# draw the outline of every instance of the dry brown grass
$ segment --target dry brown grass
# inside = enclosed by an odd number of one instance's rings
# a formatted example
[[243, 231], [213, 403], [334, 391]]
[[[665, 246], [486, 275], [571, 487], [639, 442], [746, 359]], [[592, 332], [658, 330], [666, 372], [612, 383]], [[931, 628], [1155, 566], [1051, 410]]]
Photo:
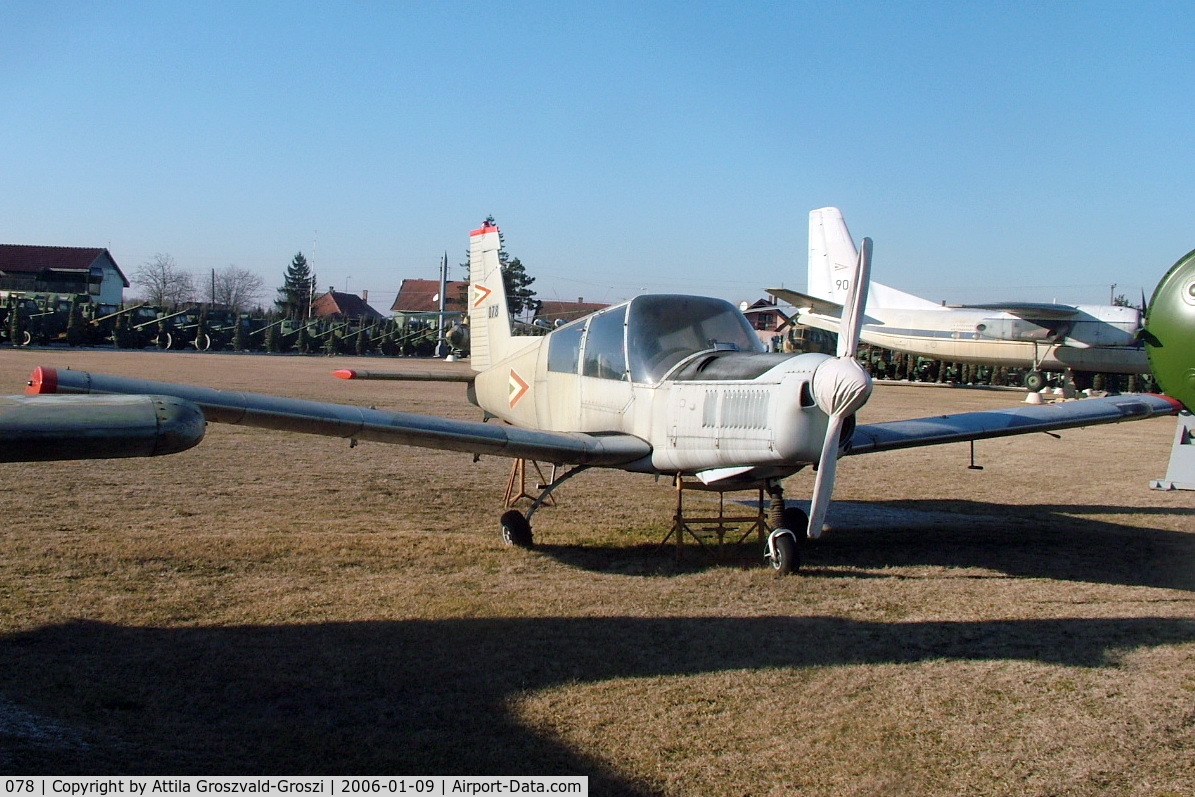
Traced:
[[[1195, 794], [1195, 497], [1147, 490], [1147, 481], [1163, 474], [1174, 422], [1168, 419], [979, 443], [980, 471], [968, 471], [964, 445], [849, 458], [841, 463], [834, 531], [809, 550], [807, 575], [778, 581], [751, 559], [720, 564], [693, 553], [679, 565], [653, 549], [669, 525], [673, 492], [644, 476], [586, 473], [560, 490], [560, 505], [537, 514], [535, 552], [503, 548], [496, 527], [509, 462], [463, 455], [217, 426], [195, 450], [163, 459], [0, 465], [0, 771], [29, 773], [466, 773], [589, 774], [594, 794]], [[449, 367], [427, 362], [224, 355], [0, 350], [0, 392], [18, 392], [33, 365], [45, 364], [476, 419], [459, 384], [350, 383], [329, 378], [333, 367]], [[866, 421], [1009, 404], [1017, 395], [883, 386], [863, 413]], [[801, 473], [788, 481], [790, 497], [805, 498], [812, 479]]]

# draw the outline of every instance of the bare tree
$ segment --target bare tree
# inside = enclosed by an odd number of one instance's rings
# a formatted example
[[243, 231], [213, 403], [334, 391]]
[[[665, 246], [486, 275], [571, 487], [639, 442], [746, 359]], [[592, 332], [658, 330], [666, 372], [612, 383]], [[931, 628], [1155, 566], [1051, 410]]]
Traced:
[[211, 303], [227, 306], [229, 310], [238, 313], [247, 311], [259, 302], [264, 291], [264, 281], [262, 277], [246, 269], [231, 264], [225, 268], [213, 271], [208, 299]]
[[131, 282], [141, 289], [140, 299], [150, 305], [165, 307], [195, 300], [195, 289], [192, 275], [178, 267], [173, 257], [169, 254], [157, 253], [151, 260], [139, 266], [132, 275]]

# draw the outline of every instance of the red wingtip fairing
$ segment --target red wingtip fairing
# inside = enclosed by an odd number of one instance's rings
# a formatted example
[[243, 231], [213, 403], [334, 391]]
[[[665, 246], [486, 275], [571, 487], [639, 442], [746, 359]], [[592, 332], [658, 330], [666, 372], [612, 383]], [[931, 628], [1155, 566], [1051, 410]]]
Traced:
[[27, 383], [25, 393], [30, 395], [49, 394], [57, 392], [58, 379], [56, 369], [38, 366], [34, 370], [30, 378]]
[[357, 377], [357, 372], [352, 369], [341, 369], [333, 371], [333, 375], [342, 379], [353, 379]]

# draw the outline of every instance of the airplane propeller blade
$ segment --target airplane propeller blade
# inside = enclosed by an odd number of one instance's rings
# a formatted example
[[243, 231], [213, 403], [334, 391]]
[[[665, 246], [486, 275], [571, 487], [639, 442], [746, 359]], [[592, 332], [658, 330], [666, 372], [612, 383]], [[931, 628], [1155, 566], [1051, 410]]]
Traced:
[[869, 286], [872, 244], [871, 238], [864, 238], [861, 243], [849, 296], [840, 327], [837, 357], [823, 362], [816, 368], [811, 385], [815, 402], [829, 417], [818, 464], [809, 515], [808, 538], [819, 538], [832, 495], [842, 431], [846, 419], [865, 404], [872, 392], [872, 379], [856, 359]]
[[807, 537], [814, 539], [820, 537], [831, 497], [836, 473], [838, 440], [841, 430], [842, 418], [831, 416], [818, 465], [811, 501]]

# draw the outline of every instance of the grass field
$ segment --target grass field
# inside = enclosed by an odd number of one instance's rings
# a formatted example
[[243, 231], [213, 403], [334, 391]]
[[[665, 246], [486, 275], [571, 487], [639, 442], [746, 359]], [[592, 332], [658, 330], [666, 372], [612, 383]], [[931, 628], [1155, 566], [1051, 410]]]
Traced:
[[[536, 550], [504, 548], [497, 524], [510, 461], [457, 454], [214, 425], [194, 450], [159, 459], [0, 465], [0, 772], [37, 774], [586, 774], [594, 794], [657, 795], [890, 794], [1195, 795], [1195, 495], [1146, 489], [1165, 469], [1175, 421], [1158, 420], [977, 443], [980, 471], [969, 470], [966, 444], [848, 458], [841, 462], [831, 532], [808, 548], [804, 575], [776, 580], [754, 550], [718, 561], [692, 550], [679, 562], [655, 546], [669, 528], [675, 494], [665, 481], [615, 472], [589, 472], [560, 488], [557, 505], [536, 514]], [[0, 393], [19, 393], [33, 366], [48, 365], [477, 419], [461, 384], [346, 382], [329, 377], [334, 367], [453, 369], [426, 361], [129, 352], [0, 350]], [[881, 386], [860, 416], [863, 422], [1013, 404], [1016, 393]], [[789, 498], [805, 499], [813, 476], [802, 472], [786, 482]]]

